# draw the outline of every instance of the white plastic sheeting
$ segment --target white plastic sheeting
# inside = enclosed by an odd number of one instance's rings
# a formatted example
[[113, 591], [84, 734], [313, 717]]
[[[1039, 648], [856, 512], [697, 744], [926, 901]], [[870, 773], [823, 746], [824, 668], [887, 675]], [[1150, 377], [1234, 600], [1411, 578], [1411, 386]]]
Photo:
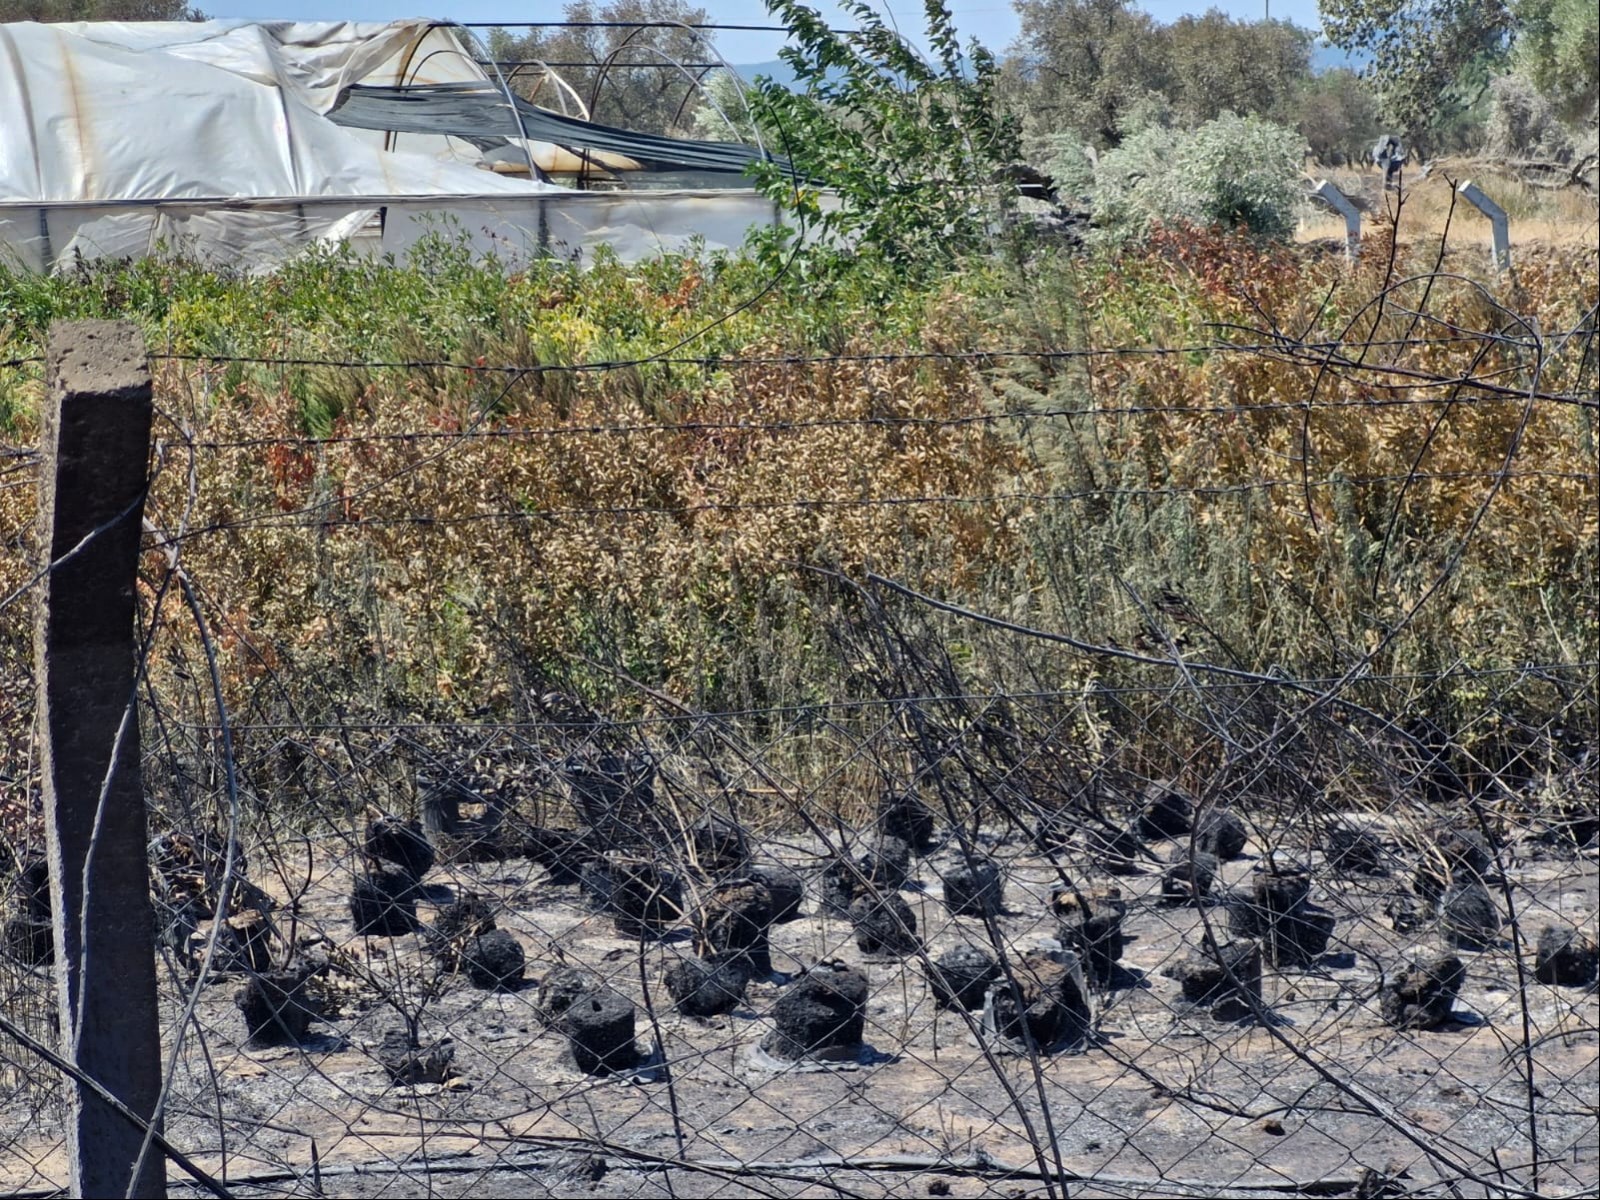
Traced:
[[[427, 154], [382, 149], [382, 136], [356, 134], [325, 119], [342, 87], [377, 74], [392, 76], [419, 38], [449, 42], [446, 32], [416, 21], [385, 25], [208, 22], [132, 24], [0, 24], [0, 196], [13, 200], [89, 202], [106, 200], [524, 192], [539, 185], [494, 177], [463, 162], [443, 162]], [[459, 53], [418, 47], [431, 63], [474, 64]]]
[[774, 220], [772, 205], [750, 193], [583, 194], [478, 168], [476, 148], [452, 138], [407, 134], [403, 151], [392, 134], [343, 128], [326, 119], [343, 89], [354, 84], [442, 83], [486, 78], [449, 30], [419, 19], [386, 24], [267, 22], [0, 24], [0, 250], [33, 270], [52, 270], [82, 258], [179, 253], [246, 268], [266, 269], [316, 243], [351, 241], [366, 248], [402, 252], [424, 229], [453, 229], [506, 258], [550, 252], [581, 257], [603, 242], [626, 260], [681, 247], [698, 235], [711, 247], [737, 245], [749, 227]]
[[384, 206], [373, 241], [358, 237], [355, 244], [380, 246], [384, 252], [402, 255], [424, 235], [467, 236], [475, 247], [512, 263], [547, 254], [586, 263], [602, 245], [623, 261], [635, 261], [665, 253], [682, 253], [697, 245], [707, 250], [732, 249], [741, 245], [752, 228], [772, 225], [780, 218], [770, 200], [754, 193], [727, 190], [627, 193], [585, 193], [563, 190], [539, 196], [508, 201], [494, 196], [460, 201], [444, 211], [432, 204], [406, 201]]

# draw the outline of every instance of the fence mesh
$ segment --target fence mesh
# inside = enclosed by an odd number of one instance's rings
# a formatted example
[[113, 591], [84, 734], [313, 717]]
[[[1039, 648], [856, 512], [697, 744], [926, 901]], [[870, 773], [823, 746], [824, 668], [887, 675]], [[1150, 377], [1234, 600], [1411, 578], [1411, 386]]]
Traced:
[[[189, 1161], [169, 1168], [174, 1189], [240, 1195], [1139, 1195], [1564, 1196], [1597, 1188], [1596, 644], [1547, 660], [1495, 645], [1438, 670], [1379, 670], [1380, 654], [1457, 566], [1407, 584], [1413, 610], [1386, 613], [1370, 644], [1313, 676], [1251, 658], [1217, 624], [1226, 596], [1188, 596], [1150, 584], [1136, 564], [1175, 509], [1248, 523], [1252, 491], [1377, 496], [1403, 526], [1404, 492], [1476, 480], [1453, 529], [1466, 548], [1500, 493], [1563, 484], [1592, 513], [1596, 476], [1542, 463], [1518, 441], [1533, 411], [1594, 423], [1592, 329], [1506, 355], [1578, 353], [1574, 370], [1418, 375], [1377, 348], [1275, 341], [1212, 348], [1384, 384], [1382, 395], [1327, 394], [1327, 408], [1502, 406], [1501, 438], [1473, 461], [1391, 474], [1313, 474], [1307, 459], [1240, 477], [1219, 451], [1214, 470], [1152, 489], [1112, 476], [998, 493], [803, 491], [696, 502], [638, 492], [585, 508], [482, 492], [475, 508], [431, 506], [430, 481], [514, 443], [558, 440], [574, 456], [643, 454], [651, 439], [793, 437], [818, 425], [779, 415], [504, 425], [478, 412], [455, 426], [248, 434], [205, 421], [211, 388], [239, 362], [168, 360], [143, 599], [144, 735], [166, 1059], [165, 1136]], [[391, 704], [378, 666], [359, 689], [300, 667], [394, 588], [425, 588], [433, 561], [480, 535], [515, 557], [522, 525], [586, 521], [647, 542], [655, 520], [854, 508], [976, 508], [1022, 542], [1086, 506], [1130, 514], [1090, 568], [1061, 559], [1057, 614], [1117, 610], [1121, 624], [1063, 629], [1029, 606], [984, 612], [919, 570], [793, 564], [808, 583], [793, 603], [838, 689], [668, 689], [626, 653], [616, 614], [596, 611], [560, 655], [520, 650], [481, 596], [448, 598], [503, 668], [500, 694], [473, 711], [439, 670], [440, 712]], [[0, 999], [0, 1181], [15, 1195], [54, 1195], [65, 1183], [61, 1080], [35, 1049], [58, 1047], [26, 662], [5, 679], [7, 902]], [[305, 645], [254, 638], [218, 575], [247, 533], [364, 579], [364, 593], [327, 591]], [[930, 423], [1020, 426], [1024, 443], [1161, 421], [1165, 406], [1099, 403], [939, 417], [886, 411], [825, 421], [854, 439], [908, 438]], [[495, 401], [533, 377], [525, 365], [280, 362], [254, 365], [286, 372], [479, 372]], [[307, 492], [295, 505], [197, 462], [256, 463]], [[812, 386], [868, 367], [840, 357], [754, 365]], [[329, 455], [369, 460], [366, 478], [316, 494]], [[974, 379], [1003, 355], [902, 356]], [[1183, 411], [1221, 439], [1242, 414], [1224, 402]], [[17, 448], [0, 487], [31, 488], [37, 461]], [[396, 566], [382, 536], [408, 528], [416, 560]], [[1409, 533], [1374, 530], [1368, 570]], [[24, 578], [3, 611], [21, 621], [32, 581]], [[1502, 349], [1509, 333], [1453, 334]]]

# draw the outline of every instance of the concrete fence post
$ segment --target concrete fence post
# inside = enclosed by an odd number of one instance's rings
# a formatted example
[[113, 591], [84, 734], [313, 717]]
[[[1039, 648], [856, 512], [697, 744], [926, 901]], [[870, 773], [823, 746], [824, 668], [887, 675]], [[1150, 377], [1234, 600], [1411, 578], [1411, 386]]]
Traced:
[[1361, 219], [1360, 212], [1345, 194], [1329, 180], [1324, 179], [1317, 182], [1311, 194], [1321, 200], [1343, 217], [1346, 225], [1346, 250], [1348, 260], [1353, 263], [1359, 258], [1361, 238]]
[[1490, 221], [1492, 241], [1492, 258], [1497, 271], [1504, 272], [1510, 269], [1511, 262], [1508, 215], [1502, 207], [1487, 195], [1473, 181], [1465, 181], [1458, 186], [1458, 194], [1485, 215]]
[[[40, 534], [46, 564], [34, 629], [43, 783], [57, 970], [60, 1046], [63, 1056], [144, 1119], [154, 1114], [160, 1088], [160, 1040], [136, 696], [136, 580], [152, 420], [151, 386], [143, 340], [135, 326], [118, 321], [58, 322], [50, 331], [47, 365], [48, 393], [41, 437]], [[67, 1131], [72, 1195], [165, 1197], [165, 1159], [152, 1152], [136, 1180], [132, 1176], [144, 1134], [78, 1080], [66, 1077]]]

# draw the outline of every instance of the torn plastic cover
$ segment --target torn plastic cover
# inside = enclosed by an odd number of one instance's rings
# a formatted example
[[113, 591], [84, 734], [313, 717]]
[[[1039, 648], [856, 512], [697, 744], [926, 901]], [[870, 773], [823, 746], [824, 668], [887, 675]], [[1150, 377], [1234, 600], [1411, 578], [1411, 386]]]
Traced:
[[[0, 203], [39, 201], [88, 205], [105, 201], [483, 193], [529, 194], [548, 185], [495, 176], [435, 139], [418, 139], [404, 150], [385, 150], [382, 137], [333, 124], [317, 104], [331, 104], [353, 76], [416, 36], [444, 41], [445, 33], [418, 22], [387, 26], [210, 23], [44, 25], [31, 23], [0, 24]], [[469, 60], [440, 54], [435, 58], [480, 70]]]
[[520, 123], [498, 86], [488, 83], [448, 83], [435, 85], [403, 87], [358, 85], [345, 90], [328, 117], [336, 124], [350, 128], [455, 136], [475, 141], [493, 135], [547, 142], [573, 149], [618, 154], [655, 170], [686, 169], [742, 175], [750, 163], [767, 159], [758, 149], [738, 143], [704, 142], [635, 132], [556, 114], [517, 98]]

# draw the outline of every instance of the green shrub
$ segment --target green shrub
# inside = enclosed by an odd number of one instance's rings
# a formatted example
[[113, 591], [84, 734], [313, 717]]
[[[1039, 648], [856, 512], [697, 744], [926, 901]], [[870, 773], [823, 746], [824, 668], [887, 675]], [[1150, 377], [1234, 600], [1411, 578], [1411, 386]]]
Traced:
[[1187, 133], [1152, 123], [1100, 157], [1095, 173], [1095, 222], [1112, 241], [1143, 234], [1155, 223], [1190, 223], [1206, 226], [1242, 227], [1256, 234], [1281, 239], [1292, 235], [1304, 144], [1298, 132], [1259, 118], [1226, 114]]
[[946, 269], [958, 255], [983, 246], [994, 223], [995, 171], [1020, 158], [1016, 128], [996, 102], [998, 68], [992, 56], [975, 42], [962, 54], [950, 13], [940, 0], [925, 0], [926, 38], [934, 53], [930, 63], [865, 3], [845, 4], [856, 31], [837, 33], [818, 12], [793, 0], [768, 0], [769, 12], [789, 29], [792, 44], [781, 53], [796, 78], [792, 90], [765, 79], [758, 81], [753, 113], [760, 128], [779, 131], [777, 150], [790, 166], [758, 165], [758, 187], [820, 239], [810, 257], [817, 267], [830, 255], [885, 261], [897, 275]]
[[1073, 134], [1051, 134], [1038, 139], [1031, 158], [1040, 164], [1043, 171], [1055, 184], [1058, 196], [1064, 201], [1087, 200], [1094, 195], [1096, 162], [1089, 147]]

